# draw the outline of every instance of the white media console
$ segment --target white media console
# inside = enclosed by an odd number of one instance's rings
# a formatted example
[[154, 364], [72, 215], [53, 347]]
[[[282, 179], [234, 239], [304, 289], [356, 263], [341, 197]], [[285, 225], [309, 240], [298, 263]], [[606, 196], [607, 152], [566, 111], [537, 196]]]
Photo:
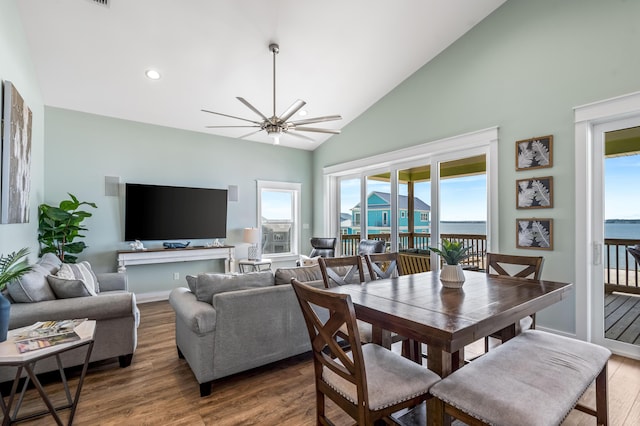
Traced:
[[231, 272], [233, 266], [235, 250], [235, 246], [221, 246], [219, 247], [190, 247], [179, 249], [154, 249], [117, 251], [118, 268], [118, 272], [124, 273], [127, 266], [136, 265], [166, 263], [221, 259], [225, 259], [225, 273]]

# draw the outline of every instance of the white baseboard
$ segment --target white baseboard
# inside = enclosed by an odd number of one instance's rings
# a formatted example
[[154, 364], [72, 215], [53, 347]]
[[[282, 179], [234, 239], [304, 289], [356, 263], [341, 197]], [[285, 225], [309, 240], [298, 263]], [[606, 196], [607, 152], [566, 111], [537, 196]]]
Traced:
[[538, 326], [540, 325], [536, 325], [536, 330], [540, 330], [543, 331], [562, 336], [566, 337], [580, 340], [575, 333], [570, 333], [554, 329], [543, 327]]
[[168, 291], [163, 291], [143, 293], [136, 293], [136, 301], [138, 304], [142, 303], [146, 303], [160, 301], [168, 300], [170, 292], [170, 290], [166, 290]]

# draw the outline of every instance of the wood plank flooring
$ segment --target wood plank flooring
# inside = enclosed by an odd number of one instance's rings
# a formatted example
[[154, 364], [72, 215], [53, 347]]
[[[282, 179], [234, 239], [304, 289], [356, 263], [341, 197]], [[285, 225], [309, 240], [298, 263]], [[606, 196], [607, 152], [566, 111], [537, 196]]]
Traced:
[[609, 293], [605, 295], [605, 338], [633, 344], [640, 345], [640, 295], [628, 295], [617, 293]]
[[[302, 355], [277, 363], [217, 381], [210, 397], [200, 398], [198, 384], [185, 361], [178, 359], [175, 347], [174, 315], [167, 302], [140, 304], [141, 324], [138, 331], [139, 343], [131, 367], [119, 369], [117, 360], [92, 364], [86, 378], [74, 424], [79, 425], [212, 425], [220, 426], [255, 425], [315, 425], [315, 392], [310, 355]], [[610, 424], [614, 426], [640, 425], [640, 361], [614, 356], [609, 363], [609, 398]], [[574, 410], [565, 422], [565, 426], [590, 425], [595, 424], [594, 418]], [[35, 390], [29, 389], [23, 408], [24, 412], [37, 410], [42, 407]], [[354, 424], [352, 420], [329, 402], [328, 411], [338, 425]], [[45, 387], [58, 402], [65, 398], [59, 381], [50, 379]], [[53, 419], [49, 416], [21, 423], [25, 425], [54, 425]], [[475, 351], [482, 351], [482, 340], [467, 349], [467, 356], [473, 356]], [[80, 372], [73, 368], [68, 375], [73, 390]], [[583, 397], [588, 404], [594, 401], [594, 392], [591, 388]], [[66, 411], [61, 416], [65, 422], [68, 415]]]

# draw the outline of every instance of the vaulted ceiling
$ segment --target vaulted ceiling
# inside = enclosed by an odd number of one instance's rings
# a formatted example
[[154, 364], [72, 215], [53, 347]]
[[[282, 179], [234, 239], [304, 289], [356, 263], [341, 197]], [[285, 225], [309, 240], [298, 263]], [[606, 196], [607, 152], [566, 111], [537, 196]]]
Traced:
[[[342, 120], [315, 126], [341, 129], [501, 5], [506, 0], [328, 0], [318, 1], [296, 0], [18, 0], [18, 4], [44, 99], [46, 105], [141, 122], [236, 138], [247, 133], [247, 129], [206, 129], [207, 125], [245, 125], [242, 121], [200, 112], [202, 108], [259, 121], [257, 115], [235, 98], [241, 96], [269, 117], [272, 113], [272, 57], [268, 47], [273, 41], [281, 46], [277, 61], [277, 109], [278, 115], [297, 99], [307, 101], [305, 118], [336, 114], [342, 115]], [[280, 139], [283, 146], [313, 150], [331, 135], [308, 133], [315, 143], [286, 136]], [[147, 69], [158, 70], [162, 78], [153, 81], [144, 76]], [[255, 141], [273, 143], [262, 131], [248, 139]]]

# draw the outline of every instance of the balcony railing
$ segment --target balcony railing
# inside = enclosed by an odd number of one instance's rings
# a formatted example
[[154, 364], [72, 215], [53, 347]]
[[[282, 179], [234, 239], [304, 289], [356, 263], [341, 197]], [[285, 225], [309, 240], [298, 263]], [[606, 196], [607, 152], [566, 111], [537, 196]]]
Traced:
[[609, 292], [613, 291], [640, 294], [639, 277], [639, 266], [635, 259], [626, 250], [627, 247], [640, 244], [640, 240], [622, 239], [605, 239], [604, 266], [605, 278], [605, 290]]
[[[640, 240], [622, 239], [605, 239], [604, 266], [605, 275], [604, 280], [606, 290], [640, 294], [640, 274], [639, 265], [632, 256], [627, 253], [626, 248], [640, 243]], [[440, 238], [455, 241], [461, 241], [466, 246], [472, 247], [470, 251], [471, 256], [462, 263], [475, 266], [482, 270], [486, 268], [486, 236], [481, 234], [442, 234]], [[419, 233], [412, 234], [408, 233], [400, 233], [399, 250], [403, 251], [410, 248], [415, 251], [427, 253], [428, 248], [431, 244], [431, 234]], [[358, 245], [361, 239], [359, 234], [342, 235], [340, 243], [342, 255], [352, 255], [358, 253]], [[390, 247], [390, 234], [370, 234], [368, 239], [384, 240]], [[408, 243], [413, 239], [413, 244]]]
[[[480, 234], [441, 234], [441, 239], [446, 239], [452, 241], [460, 241], [466, 246], [471, 246], [470, 257], [461, 262], [466, 265], [476, 266], [480, 269], [485, 269], [486, 253], [486, 235]], [[399, 251], [410, 250], [427, 253], [428, 247], [432, 245], [430, 234], [424, 233], [401, 233], [399, 237]], [[358, 250], [358, 246], [361, 239], [360, 234], [354, 234], [350, 235], [342, 235], [340, 242], [341, 254], [346, 256], [357, 254]], [[384, 234], [369, 234], [368, 239], [384, 240], [389, 248], [391, 235], [389, 233]]]

